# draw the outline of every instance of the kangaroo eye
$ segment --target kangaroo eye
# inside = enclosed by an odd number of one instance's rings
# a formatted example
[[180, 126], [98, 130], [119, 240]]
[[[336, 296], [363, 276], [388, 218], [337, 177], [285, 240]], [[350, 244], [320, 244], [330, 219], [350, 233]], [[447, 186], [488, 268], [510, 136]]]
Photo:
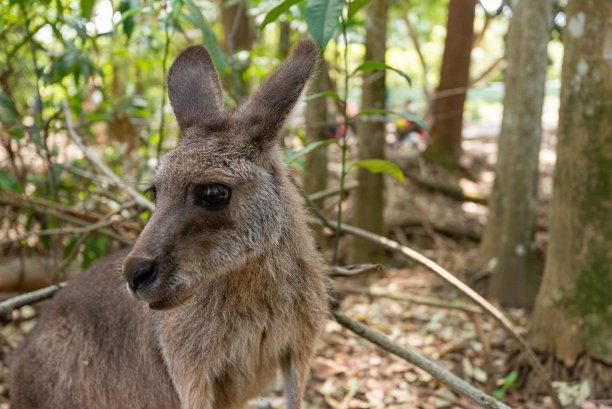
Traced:
[[229, 187], [216, 183], [209, 184], [198, 186], [197, 191], [197, 203], [202, 206], [211, 210], [215, 210], [219, 209], [228, 203], [231, 195], [231, 191]]

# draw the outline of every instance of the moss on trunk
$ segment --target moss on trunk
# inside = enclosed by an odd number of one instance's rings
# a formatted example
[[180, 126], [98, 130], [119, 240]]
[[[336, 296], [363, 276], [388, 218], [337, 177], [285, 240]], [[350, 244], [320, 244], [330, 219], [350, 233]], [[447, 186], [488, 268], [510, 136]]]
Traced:
[[612, 364], [612, 114], [612, 2], [602, 2], [595, 0], [570, 0], [567, 9], [567, 25], [564, 33], [565, 53], [562, 78], [561, 105], [553, 199], [551, 213], [550, 240], [543, 282], [538, 295], [529, 340], [537, 350], [550, 353], [570, 367], [574, 365], [579, 356], [584, 354]]

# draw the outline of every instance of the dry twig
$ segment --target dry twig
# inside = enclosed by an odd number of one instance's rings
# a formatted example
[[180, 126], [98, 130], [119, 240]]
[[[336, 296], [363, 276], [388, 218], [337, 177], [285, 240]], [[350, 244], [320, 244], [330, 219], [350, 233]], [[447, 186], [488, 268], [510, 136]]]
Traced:
[[68, 283], [64, 282], [34, 291], [13, 297], [0, 303], [0, 316], [4, 317], [10, 314], [15, 309], [38, 302], [51, 297]]
[[356, 264], [342, 267], [340, 266], [331, 266], [331, 277], [337, 277], [341, 276], [346, 277], [350, 277], [361, 274], [372, 272], [376, 272], [382, 270], [383, 266], [380, 264]]
[[342, 311], [336, 309], [332, 311], [335, 318], [339, 323], [358, 335], [377, 345], [383, 349], [395, 355], [400, 357], [424, 370], [444, 385], [446, 385], [456, 392], [487, 409], [509, 409], [508, 406], [496, 400], [435, 363], [415, 352], [391, 341], [382, 334], [355, 320], [345, 315]]

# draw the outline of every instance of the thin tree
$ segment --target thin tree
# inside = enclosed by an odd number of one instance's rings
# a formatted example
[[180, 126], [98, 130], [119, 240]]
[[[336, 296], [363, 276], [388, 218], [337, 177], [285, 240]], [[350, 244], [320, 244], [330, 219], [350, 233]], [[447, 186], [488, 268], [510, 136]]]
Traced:
[[[328, 126], [328, 110], [326, 98], [315, 98], [307, 102], [306, 109], [306, 140], [308, 144], [320, 141], [324, 141], [329, 137]], [[328, 172], [327, 167], [328, 157], [327, 146], [321, 146], [310, 153], [306, 159], [308, 167], [304, 179], [304, 188], [308, 194], [324, 190], [327, 185]], [[314, 94], [327, 91], [327, 69], [322, 55], [321, 62], [313, 76], [310, 87], [310, 92]], [[313, 228], [321, 248], [325, 247], [325, 238], [322, 227], [317, 226]], [[315, 204], [322, 206], [322, 199]]]
[[505, 76], [504, 110], [495, 175], [495, 182], [489, 205], [489, 218], [480, 248], [481, 264], [492, 272], [488, 294], [507, 306], [528, 306], [532, 304], [537, 291], [538, 260], [536, 256], [535, 237], [538, 202], [538, 160], [541, 137], [541, 117], [545, 86], [547, 59], [547, 44], [550, 37], [553, 4], [552, 0], [516, 1], [510, 25], [507, 46], [508, 64]]
[[[354, 206], [353, 223], [359, 227], [383, 235], [385, 230], [383, 218], [384, 205], [383, 201], [384, 185], [382, 173], [374, 174], [365, 169], [360, 168], [358, 175], [359, 185], [355, 192], [353, 206]], [[365, 43], [366, 47], [365, 59], [385, 62], [388, 0], [372, 0], [367, 7], [368, 20]], [[384, 122], [377, 120], [361, 120], [358, 128], [359, 150], [359, 159], [383, 159], [385, 139]], [[385, 71], [378, 71], [371, 76], [365, 77], [362, 87], [361, 109], [385, 109]], [[351, 250], [350, 258], [353, 263], [368, 262], [385, 262], [385, 253], [381, 248], [363, 239], [355, 238]]]
[[558, 134], [557, 157], [550, 222], [550, 236], [543, 279], [536, 301], [529, 339], [534, 348], [554, 358], [555, 365], [552, 369], [559, 375], [592, 380], [593, 396], [610, 398], [612, 351], [612, 117], [612, 2], [595, 0], [570, 0], [566, 8], [567, 24], [564, 33], [565, 52], [562, 73], [561, 102]]
[[438, 163], [452, 168], [457, 167], [461, 150], [463, 115], [463, 106], [465, 101], [469, 78], [470, 58], [473, 40], [473, 30], [476, 0], [450, 0], [447, 25], [447, 31], [439, 84], [436, 94], [435, 106], [433, 112], [433, 123], [431, 131], [431, 143], [423, 155], [428, 161]]

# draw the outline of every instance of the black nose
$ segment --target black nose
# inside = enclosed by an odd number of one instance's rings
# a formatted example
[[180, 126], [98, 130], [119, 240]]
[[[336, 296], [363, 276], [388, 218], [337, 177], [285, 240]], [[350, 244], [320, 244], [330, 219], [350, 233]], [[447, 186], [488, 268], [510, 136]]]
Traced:
[[128, 282], [130, 289], [134, 291], [146, 287], [151, 284], [156, 280], [158, 273], [158, 265], [153, 261], [143, 260], [135, 266], [134, 266], [132, 274], [128, 276]]

